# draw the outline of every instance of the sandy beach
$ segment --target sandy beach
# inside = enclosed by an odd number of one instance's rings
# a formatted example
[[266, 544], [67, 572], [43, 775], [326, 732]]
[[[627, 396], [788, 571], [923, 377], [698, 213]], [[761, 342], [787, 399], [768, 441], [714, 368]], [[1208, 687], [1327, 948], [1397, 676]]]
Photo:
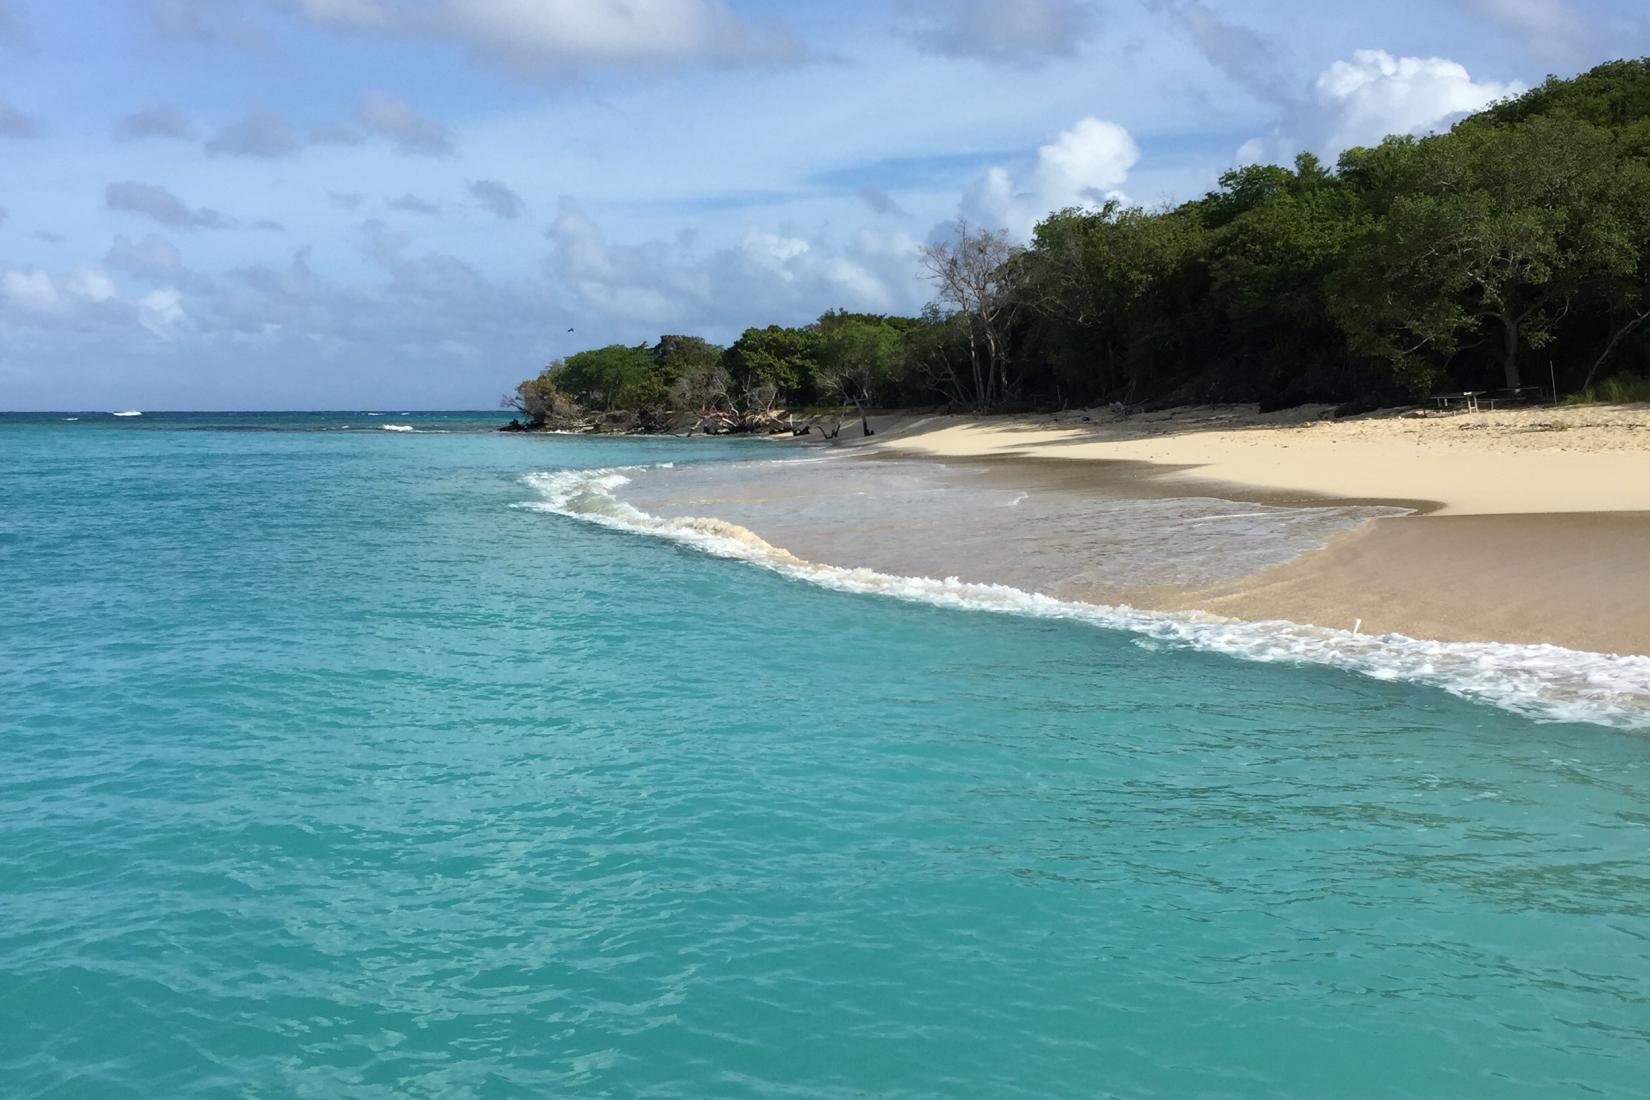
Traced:
[[1212, 587], [1163, 586], [1104, 593], [1146, 609], [1203, 611], [1246, 620], [1275, 619], [1437, 640], [1547, 643], [1596, 652], [1650, 654], [1650, 406], [1587, 406], [1488, 411], [1447, 416], [1382, 414], [1336, 420], [1314, 407], [1262, 415], [1250, 407], [1183, 409], [1122, 419], [1104, 410], [1021, 417], [892, 416], [873, 422], [878, 436], [851, 446], [872, 456], [912, 456], [989, 467], [998, 478], [1038, 487], [1142, 496], [1203, 495], [1273, 504], [1352, 502], [1409, 507], [1414, 515], [1372, 520], [1289, 563]]

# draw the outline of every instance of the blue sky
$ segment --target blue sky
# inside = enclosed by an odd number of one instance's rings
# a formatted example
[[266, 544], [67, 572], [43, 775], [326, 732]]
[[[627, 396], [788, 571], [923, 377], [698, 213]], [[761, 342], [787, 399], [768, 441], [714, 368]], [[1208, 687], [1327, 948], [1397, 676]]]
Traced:
[[1650, 17], [1625, 0], [1400, 0], [1332, 5], [1261, 0], [897, 0], [811, 4], [721, 0], [0, 0], [0, 409], [482, 407], [552, 359], [587, 346], [689, 331], [728, 341], [747, 325], [804, 321], [831, 307], [914, 313], [929, 296], [914, 259], [917, 247], [960, 216], [1023, 236], [1048, 209], [1117, 197], [1150, 205], [1202, 194], [1233, 164], [1369, 142], [1390, 131], [1425, 132], [1555, 72], [1567, 75], [1613, 57], [1650, 54]]

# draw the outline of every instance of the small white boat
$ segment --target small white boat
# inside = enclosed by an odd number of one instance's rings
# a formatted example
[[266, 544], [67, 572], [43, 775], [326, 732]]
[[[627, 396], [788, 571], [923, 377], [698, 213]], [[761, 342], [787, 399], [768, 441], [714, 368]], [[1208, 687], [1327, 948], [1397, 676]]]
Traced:
[[111, 414], [116, 417], [139, 417], [143, 415], [141, 411], [131, 410], [126, 410], [122, 411], [116, 411]]

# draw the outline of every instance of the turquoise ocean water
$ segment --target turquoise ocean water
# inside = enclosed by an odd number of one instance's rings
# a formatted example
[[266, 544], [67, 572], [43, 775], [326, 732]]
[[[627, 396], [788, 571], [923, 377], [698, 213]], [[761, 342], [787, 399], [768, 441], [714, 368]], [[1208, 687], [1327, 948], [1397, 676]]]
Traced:
[[1600, 724], [1543, 722], [1431, 687], [1318, 664], [1256, 663], [1082, 620], [984, 613], [830, 588], [547, 508], [545, 482], [577, 469], [749, 460], [763, 444], [499, 437], [491, 415], [0, 417], [0, 1097], [1643, 1097], [1650, 1081], [1650, 734]]

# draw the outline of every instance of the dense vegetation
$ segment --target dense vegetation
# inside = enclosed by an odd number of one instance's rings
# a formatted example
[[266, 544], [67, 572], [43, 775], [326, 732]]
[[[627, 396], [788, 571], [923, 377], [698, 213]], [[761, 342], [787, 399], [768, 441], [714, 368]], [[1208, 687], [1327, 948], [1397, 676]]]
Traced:
[[998, 233], [959, 225], [951, 238], [922, 252], [937, 298], [919, 319], [833, 312], [806, 326], [751, 328], [725, 350], [689, 336], [666, 336], [655, 347], [611, 347], [575, 354], [524, 385], [511, 402], [541, 422], [560, 406], [636, 410], [646, 423], [683, 411], [760, 415], [779, 405], [926, 405], [989, 408], [1105, 402], [1152, 404], [1204, 401], [1395, 403], [1442, 388], [1490, 389], [1555, 384], [1561, 394], [1593, 389], [1650, 371], [1650, 59], [1606, 64], [1570, 81], [1556, 80], [1462, 121], [1448, 133], [1347, 150], [1332, 168], [1305, 153], [1291, 166], [1250, 166], [1226, 173], [1216, 191], [1177, 207], [1151, 210], [1111, 204], [1052, 212], [1022, 249]]

